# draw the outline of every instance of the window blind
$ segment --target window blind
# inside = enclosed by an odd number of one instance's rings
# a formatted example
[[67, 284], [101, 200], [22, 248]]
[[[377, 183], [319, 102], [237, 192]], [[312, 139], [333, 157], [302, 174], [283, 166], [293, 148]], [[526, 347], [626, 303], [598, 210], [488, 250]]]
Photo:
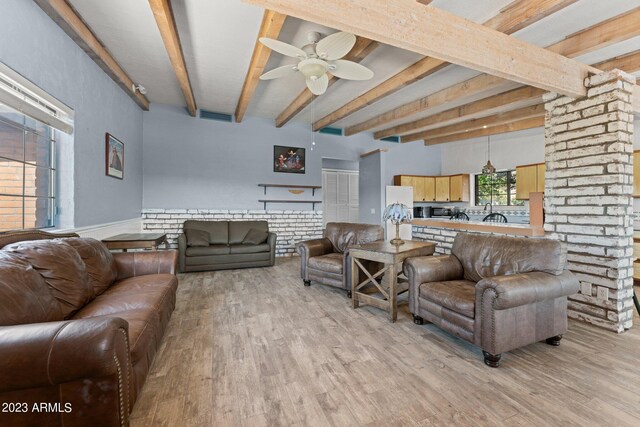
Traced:
[[73, 110], [41, 89], [12, 69], [6, 65], [0, 62], [0, 102], [32, 118], [48, 125], [68, 134], [73, 134]]

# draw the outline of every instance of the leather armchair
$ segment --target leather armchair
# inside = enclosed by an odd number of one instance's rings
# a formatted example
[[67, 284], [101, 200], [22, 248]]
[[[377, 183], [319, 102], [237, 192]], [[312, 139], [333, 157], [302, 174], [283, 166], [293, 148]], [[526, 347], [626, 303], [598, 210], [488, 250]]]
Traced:
[[567, 329], [567, 296], [576, 293], [579, 288], [579, 282], [572, 273], [566, 270], [566, 250], [560, 242], [544, 239], [532, 239], [460, 233], [456, 236], [450, 255], [434, 257], [418, 257], [408, 259], [404, 264], [404, 272], [409, 280], [409, 304], [415, 323], [422, 324], [426, 320], [457, 336], [482, 348], [485, 362], [488, 366], [498, 367], [502, 353], [545, 339], [548, 344], [557, 346]]
[[[351, 298], [351, 259], [349, 255], [349, 246], [367, 243], [384, 239], [384, 229], [378, 225], [347, 223], [327, 223], [323, 238], [304, 241], [297, 244], [296, 249], [301, 259], [301, 277], [305, 286], [310, 286], [312, 281], [340, 288], [347, 291], [347, 296]], [[367, 262], [364, 266], [374, 271], [377, 263]]]

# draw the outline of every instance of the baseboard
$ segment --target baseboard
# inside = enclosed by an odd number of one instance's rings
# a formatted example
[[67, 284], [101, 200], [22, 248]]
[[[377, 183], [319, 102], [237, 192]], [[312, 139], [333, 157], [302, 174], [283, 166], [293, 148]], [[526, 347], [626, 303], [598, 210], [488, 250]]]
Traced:
[[76, 233], [83, 237], [91, 237], [99, 240], [104, 238], [123, 233], [135, 233], [142, 232], [142, 218], [140, 217], [108, 223], [93, 225], [84, 227], [52, 230], [53, 233]]

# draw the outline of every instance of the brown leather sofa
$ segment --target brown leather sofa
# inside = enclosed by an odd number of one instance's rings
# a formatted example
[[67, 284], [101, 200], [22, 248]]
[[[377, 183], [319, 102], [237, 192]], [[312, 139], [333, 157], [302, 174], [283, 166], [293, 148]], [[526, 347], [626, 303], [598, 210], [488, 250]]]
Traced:
[[[346, 296], [351, 297], [351, 259], [349, 255], [349, 246], [367, 243], [384, 239], [384, 229], [378, 225], [374, 225], [350, 223], [327, 223], [323, 238], [299, 242], [296, 246], [296, 250], [301, 259], [301, 277], [305, 286], [310, 286], [312, 281], [344, 289], [348, 292]], [[364, 261], [362, 265], [373, 272], [377, 268], [377, 263]]]
[[92, 239], [34, 231], [0, 233], [0, 402], [13, 404], [13, 411], [0, 413], [0, 426], [125, 426], [129, 424], [129, 414], [148, 373], [175, 305], [177, 282], [175, 273], [177, 251], [134, 252], [111, 254], [101, 242]]
[[[275, 264], [275, 251], [277, 237], [275, 233], [269, 232], [268, 221], [205, 221], [189, 220], [184, 222], [183, 232], [178, 238], [180, 272], [185, 272], [272, 266]], [[203, 237], [209, 241], [201, 245], [196, 245], [189, 241], [189, 234], [194, 231], [207, 233]], [[260, 238], [247, 241], [250, 232], [264, 235], [264, 241]]]
[[482, 348], [485, 363], [492, 367], [498, 367], [502, 353], [533, 343], [544, 340], [551, 345], [558, 345], [567, 328], [567, 296], [577, 293], [580, 284], [573, 274], [566, 269], [566, 250], [560, 242], [546, 239], [534, 239], [489, 235], [459, 233], [455, 238], [450, 255], [411, 258], [405, 261], [403, 270], [409, 281], [409, 304], [415, 323], [421, 324], [426, 320], [453, 334]]

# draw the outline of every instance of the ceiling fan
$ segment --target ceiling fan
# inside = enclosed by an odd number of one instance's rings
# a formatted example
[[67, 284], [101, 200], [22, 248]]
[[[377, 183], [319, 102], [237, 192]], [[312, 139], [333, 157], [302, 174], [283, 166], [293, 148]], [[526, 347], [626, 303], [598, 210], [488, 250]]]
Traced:
[[306, 79], [306, 85], [311, 92], [316, 95], [324, 94], [328, 86], [329, 79], [327, 73], [342, 79], [353, 80], [367, 80], [372, 78], [374, 74], [371, 70], [355, 62], [341, 59], [352, 49], [356, 41], [355, 35], [344, 32], [338, 32], [330, 35], [320, 40], [320, 34], [312, 31], [308, 36], [308, 44], [301, 48], [273, 39], [263, 37], [258, 40], [270, 49], [286, 56], [298, 58], [299, 62], [294, 65], [287, 65], [276, 68], [265, 73], [260, 76], [260, 80], [268, 80], [283, 77], [299, 71]]

